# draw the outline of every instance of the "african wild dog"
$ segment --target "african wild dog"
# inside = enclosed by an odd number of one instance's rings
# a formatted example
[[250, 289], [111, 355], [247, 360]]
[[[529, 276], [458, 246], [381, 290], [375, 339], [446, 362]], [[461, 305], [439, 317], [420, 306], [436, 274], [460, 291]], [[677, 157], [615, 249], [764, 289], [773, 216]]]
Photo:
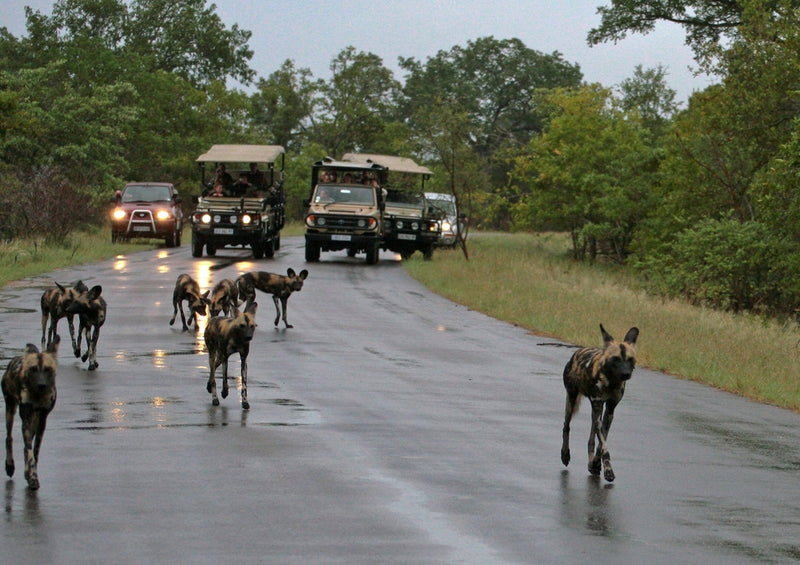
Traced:
[[[86, 293], [77, 297], [67, 309], [68, 313], [79, 314], [79, 324], [77, 340], [74, 350], [75, 357], [80, 357], [83, 362], [89, 360], [88, 370], [92, 371], [99, 366], [96, 357], [97, 344], [101, 328], [105, 321], [107, 308], [106, 302], [101, 295], [103, 288], [99, 285], [95, 285]], [[81, 357], [81, 336], [85, 336], [87, 347], [86, 351]]]
[[11, 478], [15, 471], [13, 452], [12, 430], [15, 414], [18, 407], [22, 426], [22, 433], [24, 445], [25, 477], [31, 490], [37, 490], [40, 485], [37, 470], [40, 449], [44, 434], [48, 415], [56, 403], [56, 382], [57, 354], [60, 338], [57, 334], [42, 354], [34, 344], [28, 344], [21, 356], [14, 357], [9, 364], [2, 378], [1, 385], [6, 407], [6, 449], [5, 472]]
[[249, 403], [247, 397], [247, 356], [256, 325], [256, 318], [257, 302], [248, 302], [243, 312], [238, 313], [234, 318], [215, 317], [210, 319], [204, 333], [205, 342], [209, 357], [210, 376], [207, 385], [207, 390], [212, 396], [212, 405], [219, 406], [215, 378], [215, 371], [221, 364], [223, 381], [221, 396], [225, 399], [228, 395], [228, 357], [234, 353], [239, 353], [241, 365], [241, 377], [242, 385], [241, 400], [243, 409], [249, 409]]
[[226, 316], [232, 315], [235, 316], [238, 314], [238, 292], [236, 284], [232, 279], [224, 279], [215, 285], [210, 295], [209, 304], [209, 316], [213, 317], [218, 316], [221, 311]]
[[308, 275], [308, 271], [304, 269], [297, 275], [293, 269], [289, 268], [286, 276], [261, 271], [245, 273], [238, 278], [236, 282], [240, 299], [249, 303], [255, 300], [255, 289], [271, 294], [276, 308], [276, 317], [273, 324], [277, 326], [282, 316], [286, 328], [292, 328], [287, 319], [287, 302], [290, 295], [294, 292], [301, 290], [304, 282]]
[[[563, 377], [566, 394], [565, 418], [562, 435], [561, 459], [564, 465], [568, 465], [570, 461], [569, 436], [571, 420], [579, 405], [580, 396], [586, 396], [592, 404], [592, 420], [588, 445], [589, 471], [592, 475], [599, 475], [602, 467], [605, 467], [604, 476], [607, 481], [613, 481], [615, 477], [610, 461], [610, 456], [607, 445], [608, 434], [612, 423], [615, 408], [624, 395], [625, 384], [631, 377], [635, 364], [635, 345], [639, 332], [635, 326], [628, 331], [622, 343], [617, 342], [600, 324], [604, 344], [603, 348], [582, 348], [575, 352], [565, 367]], [[595, 435], [599, 443], [595, 452]]]
[[[74, 314], [67, 314], [66, 309], [77, 296], [86, 293], [89, 289], [82, 281], [78, 281], [72, 288], [65, 287], [56, 282], [54, 287], [47, 289], [43, 294], [40, 301], [42, 316], [41, 322], [42, 326], [42, 335], [41, 342], [43, 348], [51, 343], [57, 333], [57, 326], [60, 319], [66, 317], [73, 349], [75, 345], [75, 335], [73, 321]], [[46, 330], [48, 319], [50, 323], [49, 331]]]
[[[199, 285], [189, 274], [181, 274], [177, 278], [173, 294], [173, 315], [169, 323], [170, 325], [174, 324], [179, 309], [183, 325], [182, 330], [187, 332], [189, 324], [195, 323], [195, 329], [197, 329], [196, 319], [197, 315], [206, 316], [209, 291], [201, 294]], [[185, 299], [186, 300], [190, 313], [188, 324], [184, 313], [182, 303]]]

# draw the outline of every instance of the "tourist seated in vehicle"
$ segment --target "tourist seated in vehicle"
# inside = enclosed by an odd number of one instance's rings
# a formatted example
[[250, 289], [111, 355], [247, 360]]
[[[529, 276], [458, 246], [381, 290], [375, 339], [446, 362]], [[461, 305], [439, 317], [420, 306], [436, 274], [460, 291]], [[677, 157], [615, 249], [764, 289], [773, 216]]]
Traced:
[[255, 188], [248, 178], [247, 173], [241, 173], [236, 181], [233, 185], [230, 192], [232, 196], [238, 196], [236, 197], [244, 196], [250, 192], [254, 192]]
[[249, 163], [249, 171], [246, 175], [247, 180], [254, 189], [262, 189], [266, 188], [266, 180], [263, 172], [258, 169], [258, 163]]

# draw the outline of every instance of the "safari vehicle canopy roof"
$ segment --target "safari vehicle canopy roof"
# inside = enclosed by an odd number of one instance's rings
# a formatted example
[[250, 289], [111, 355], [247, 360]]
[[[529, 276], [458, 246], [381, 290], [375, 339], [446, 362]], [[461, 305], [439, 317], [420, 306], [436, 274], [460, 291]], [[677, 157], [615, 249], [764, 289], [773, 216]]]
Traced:
[[284, 147], [279, 145], [238, 145], [218, 144], [211, 147], [209, 151], [199, 156], [196, 161], [200, 163], [212, 162], [213, 163], [275, 163], [279, 157], [285, 153]]
[[385, 166], [381, 164], [364, 161], [350, 161], [344, 160], [338, 161], [330, 157], [326, 157], [314, 163], [313, 168], [334, 169], [365, 170], [385, 170]]
[[343, 161], [362, 163], [369, 165], [374, 163], [382, 166], [392, 171], [415, 174], [432, 175], [432, 171], [426, 167], [419, 165], [411, 159], [403, 157], [376, 154], [356, 153], [345, 153], [342, 158]]

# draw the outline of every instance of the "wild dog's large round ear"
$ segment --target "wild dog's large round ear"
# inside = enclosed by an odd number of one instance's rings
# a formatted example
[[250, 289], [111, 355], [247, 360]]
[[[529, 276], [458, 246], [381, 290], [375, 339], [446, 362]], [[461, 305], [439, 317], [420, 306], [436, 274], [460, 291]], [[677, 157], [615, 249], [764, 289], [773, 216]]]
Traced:
[[296, 274], [293, 268], [288, 268], [287, 273], [288, 276], [291, 277], [295, 277], [296, 275]]
[[638, 337], [639, 331], [638, 327], [632, 327], [627, 333], [624, 338], [624, 342], [631, 344], [635, 344]]
[[102, 292], [102, 286], [100, 285], [94, 285], [89, 292], [90, 296], [90, 300], [96, 298], [100, 296]]
[[605, 329], [602, 324], [600, 324], [600, 328], [604, 343], [606, 345], [614, 341], [614, 339]]
[[308, 273], [307, 269], [302, 269], [299, 275], [300, 280], [304, 280], [308, 277]]
[[27, 343], [23, 353], [29, 354], [32, 353], [34, 354], [39, 353], [39, 349], [34, 344], [30, 343]]

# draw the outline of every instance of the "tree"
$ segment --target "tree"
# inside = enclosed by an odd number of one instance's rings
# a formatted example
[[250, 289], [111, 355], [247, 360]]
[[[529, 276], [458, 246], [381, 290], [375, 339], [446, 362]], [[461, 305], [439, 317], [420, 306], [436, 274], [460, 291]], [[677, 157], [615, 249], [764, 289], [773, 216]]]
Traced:
[[[724, 37], [730, 38], [736, 35], [738, 27], [742, 22], [743, 5], [747, 2], [735, 1], [701, 0], [692, 1], [678, 0], [611, 0], [611, 6], [600, 6], [596, 9], [601, 16], [601, 25], [588, 32], [588, 42], [593, 45], [610, 41], [616, 42], [625, 38], [628, 33], [637, 33], [646, 34], [654, 30], [657, 23], [664, 21], [682, 25], [687, 32], [687, 44], [693, 48], [697, 57], [701, 59], [705, 57], [709, 47], [715, 45]], [[765, 1], [765, 7], [778, 2]]]
[[543, 54], [528, 48], [518, 39], [498, 40], [490, 36], [467, 42], [467, 47], [455, 46], [448, 51], [440, 51], [423, 64], [412, 58], [400, 58], [400, 66], [408, 72], [403, 90], [404, 96], [403, 113], [412, 120], [417, 110], [429, 106], [436, 100], [452, 100], [466, 111], [470, 124], [470, 144], [485, 158], [490, 158], [496, 150], [506, 144], [525, 145], [542, 127], [542, 116], [535, 110], [534, 95], [536, 89], [579, 86], [582, 76], [578, 66], [564, 61], [561, 53]]
[[273, 143], [284, 146], [289, 150], [299, 150], [304, 144], [315, 108], [315, 102], [323, 84], [321, 80], [313, 80], [311, 72], [308, 68], [296, 68], [293, 60], [286, 60], [278, 70], [269, 75], [268, 79], [260, 79], [257, 83], [257, 90], [251, 97], [250, 123], [260, 137]]
[[[420, 108], [415, 115], [415, 120], [418, 125], [416, 141], [419, 152], [428, 160], [437, 163], [437, 168], [445, 172], [447, 191], [456, 198], [460, 212], [464, 210], [469, 218], [473, 207], [473, 199], [478, 192], [484, 189], [487, 181], [485, 162], [469, 143], [470, 123], [469, 116], [455, 99], [443, 99], [425, 108]], [[458, 243], [466, 259], [469, 259], [467, 240], [470, 222], [466, 222], [464, 230], [457, 233]]]
[[651, 69], [643, 69], [642, 65], [637, 65], [631, 78], [625, 80], [620, 84], [619, 89], [621, 95], [620, 104], [623, 111], [637, 111], [641, 117], [643, 125], [653, 132], [655, 138], [661, 135], [677, 111], [679, 106], [675, 101], [676, 92], [667, 87], [666, 80], [667, 71], [660, 65]]
[[630, 245], [638, 225], [646, 216], [649, 206], [649, 192], [657, 164], [655, 154], [645, 141], [645, 134], [636, 114], [625, 113], [619, 109], [609, 89], [593, 83], [576, 90], [557, 89], [545, 98], [554, 113], [543, 134], [533, 139], [526, 154], [517, 158], [511, 174], [511, 182], [530, 183], [531, 194], [515, 208], [517, 226], [531, 229], [566, 229], [572, 236], [573, 254], [576, 259], [593, 258], [601, 253], [609, 255], [618, 262], [623, 262], [630, 252]]
[[357, 52], [354, 47], [350, 46], [341, 51], [332, 61], [330, 67], [332, 74], [330, 80], [321, 84], [314, 105], [310, 135], [312, 140], [323, 146], [330, 155], [337, 156], [350, 151], [370, 151], [376, 139], [381, 137], [386, 123], [391, 118], [392, 106], [399, 86], [391, 71], [384, 66], [381, 58], [371, 53]]

